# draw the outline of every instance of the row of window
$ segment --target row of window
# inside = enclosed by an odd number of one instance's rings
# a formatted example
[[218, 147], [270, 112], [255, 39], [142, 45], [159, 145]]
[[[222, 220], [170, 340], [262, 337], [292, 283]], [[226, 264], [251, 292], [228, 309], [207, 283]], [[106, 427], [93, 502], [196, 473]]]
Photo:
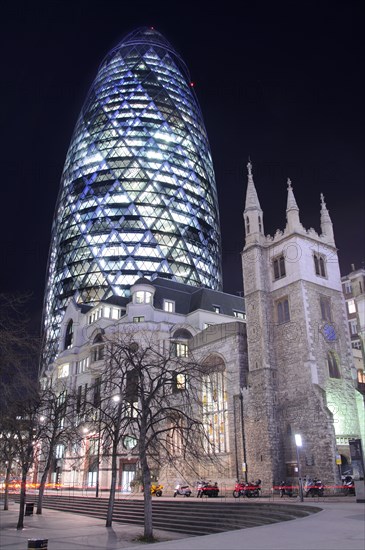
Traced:
[[[274, 280], [278, 280], [286, 276], [286, 272], [285, 257], [283, 253], [277, 257], [273, 259], [272, 263], [273, 271], [273, 276]], [[314, 253], [313, 256], [315, 275], [325, 278], [327, 277], [325, 256], [321, 255], [317, 253]]]

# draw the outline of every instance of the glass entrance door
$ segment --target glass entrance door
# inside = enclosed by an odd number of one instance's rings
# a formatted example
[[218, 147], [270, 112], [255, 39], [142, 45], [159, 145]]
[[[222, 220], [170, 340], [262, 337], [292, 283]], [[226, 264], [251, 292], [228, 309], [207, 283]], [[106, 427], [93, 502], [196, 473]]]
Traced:
[[130, 484], [134, 478], [135, 477], [136, 469], [136, 464], [134, 463], [123, 463], [122, 465], [121, 484], [121, 492], [124, 493], [130, 493], [132, 489], [131, 488]]

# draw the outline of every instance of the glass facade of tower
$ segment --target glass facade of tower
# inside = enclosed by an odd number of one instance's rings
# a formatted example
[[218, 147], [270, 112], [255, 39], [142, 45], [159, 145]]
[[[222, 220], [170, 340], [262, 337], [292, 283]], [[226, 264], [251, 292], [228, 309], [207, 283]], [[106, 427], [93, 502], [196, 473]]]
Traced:
[[160, 33], [153, 29], [143, 28], [132, 33], [107, 55], [90, 90], [77, 123], [65, 163], [52, 231], [44, 311], [46, 355], [50, 361], [55, 353], [61, 319], [69, 298], [77, 292], [77, 301], [92, 304], [113, 295], [127, 295], [130, 286], [140, 277], [166, 277], [188, 284], [222, 290], [220, 235], [217, 194], [208, 140], [200, 109], [184, 62]]

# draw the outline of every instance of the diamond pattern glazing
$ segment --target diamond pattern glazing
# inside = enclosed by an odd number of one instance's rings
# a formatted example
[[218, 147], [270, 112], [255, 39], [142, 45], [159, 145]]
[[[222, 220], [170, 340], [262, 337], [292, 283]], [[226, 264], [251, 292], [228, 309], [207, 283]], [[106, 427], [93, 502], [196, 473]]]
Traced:
[[75, 129], [65, 163], [52, 231], [44, 312], [47, 362], [54, 357], [61, 318], [70, 297], [77, 291], [79, 302], [92, 303], [113, 295], [126, 295], [130, 286], [140, 277], [167, 277], [184, 283], [218, 290], [222, 289], [220, 234], [217, 195], [210, 149], [200, 109], [185, 64], [162, 35], [153, 29], [143, 28], [132, 33], [106, 56], [91, 87]]

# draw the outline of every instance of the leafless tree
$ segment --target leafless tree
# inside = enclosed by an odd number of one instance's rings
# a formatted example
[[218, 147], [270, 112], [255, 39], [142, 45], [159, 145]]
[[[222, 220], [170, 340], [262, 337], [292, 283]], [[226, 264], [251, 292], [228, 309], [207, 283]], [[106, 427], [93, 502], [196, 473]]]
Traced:
[[17, 528], [22, 529], [23, 521], [27, 476], [33, 462], [35, 451], [35, 443], [39, 437], [41, 428], [37, 423], [40, 398], [37, 377], [37, 371], [39, 355], [39, 339], [29, 325], [26, 310], [30, 295], [12, 295], [0, 294], [0, 390], [2, 398], [0, 404], [0, 422], [1, 446], [3, 453], [8, 455], [8, 468], [16, 463], [21, 470], [21, 488], [19, 517]]
[[138, 441], [136, 449], [142, 474], [144, 493], [144, 540], [153, 540], [151, 485], [151, 469], [160, 462], [174, 464], [177, 453], [192, 470], [197, 461], [216, 460], [214, 449], [209, 442], [202, 418], [201, 390], [203, 377], [209, 375], [208, 368], [186, 352], [182, 358], [169, 340], [159, 340], [157, 334], [134, 330], [129, 333], [119, 333], [109, 337], [105, 343], [105, 361], [100, 381], [101, 388], [97, 414], [99, 429], [103, 439], [104, 449], [108, 449], [112, 462], [112, 472], [110, 494], [106, 525], [111, 527], [115, 495], [117, 472], [117, 458], [122, 439], [126, 435], [135, 437]]
[[38, 443], [41, 449], [41, 456], [42, 460], [39, 461], [39, 467], [42, 471], [37, 502], [37, 514], [42, 514], [43, 497], [45, 488], [48, 478], [50, 469], [55, 458], [56, 446], [62, 446], [63, 450], [69, 445], [80, 440], [81, 436], [75, 421], [75, 417], [76, 397], [72, 389], [59, 381], [53, 386], [47, 387], [40, 391], [39, 421], [43, 427], [40, 433], [41, 437]]

